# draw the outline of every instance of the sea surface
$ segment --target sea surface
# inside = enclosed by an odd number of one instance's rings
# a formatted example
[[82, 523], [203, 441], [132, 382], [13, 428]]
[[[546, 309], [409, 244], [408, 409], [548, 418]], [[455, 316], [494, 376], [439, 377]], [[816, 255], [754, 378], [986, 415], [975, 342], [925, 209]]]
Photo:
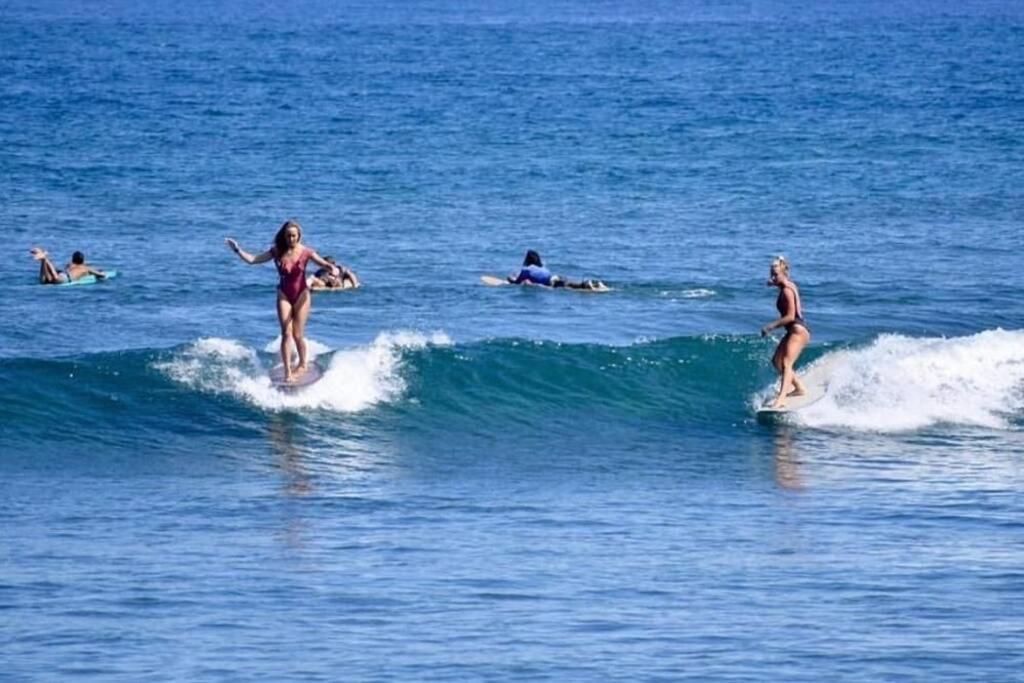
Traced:
[[[177, 2], [0, 0], [0, 213], [6, 254], [0, 270], [0, 681], [1021, 681], [1024, 650], [1024, 4], [1007, 2], [413, 1]], [[259, 253], [286, 218], [302, 222], [305, 243], [353, 268], [365, 282], [360, 290], [315, 295], [308, 334], [326, 377], [305, 391], [284, 394], [268, 384], [278, 340], [274, 266], [247, 267], [223, 245], [229, 235]], [[776, 317], [767, 268], [777, 253], [789, 257], [814, 337], [799, 367], [826, 361], [832, 369], [827, 397], [786, 423], [758, 424], [753, 409], [771, 392], [773, 343], [757, 331]], [[605, 295], [481, 285], [480, 275], [514, 272], [529, 247], [566, 278], [600, 277], [615, 289]], [[40, 287], [29, 247], [43, 245], [61, 266], [75, 249], [121, 276], [89, 287]]]

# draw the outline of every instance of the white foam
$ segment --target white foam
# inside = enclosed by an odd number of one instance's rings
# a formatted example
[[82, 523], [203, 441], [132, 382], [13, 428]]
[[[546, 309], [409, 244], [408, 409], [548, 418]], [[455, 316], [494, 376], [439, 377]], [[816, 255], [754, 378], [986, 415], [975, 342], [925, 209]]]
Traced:
[[810, 426], [884, 432], [911, 431], [942, 423], [1002, 429], [1010, 428], [1010, 417], [1024, 413], [1024, 331], [1007, 331], [996, 329], [960, 338], [912, 338], [899, 335], [882, 335], [867, 347], [836, 352], [827, 356], [833, 367], [825, 397], [796, 414], [797, 421]]
[[239, 342], [230, 339], [210, 338], [203, 338], [195, 342], [190, 349], [190, 355], [198, 357], [213, 357], [231, 360], [248, 360], [254, 358], [253, 351]]
[[[237, 396], [261, 408], [269, 410], [287, 410], [317, 408], [342, 412], [357, 412], [377, 404], [398, 400], [405, 389], [405, 382], [401, 375], [402, 350], [451, 345], [451, 340], [441, 331], [429, 335], [411, 331], [383, 332], [369, 345], [335, 351], [327, 362], [323, 378], [314, 384], [292, 392], [284, 392], [273, 387], [269, 379], [267, 363], [274, 361], [261, 362], [258, 353], [233, 340], [209, 339], [199, 340], [169, 361], [156, 364], [156, 368], [174, 380], [198, 390]], [[330, 352], [329, 347], [309, 339], [310, 354], [325, 355]], [[265, 354], [277, 353], [278, 343], [272, 342], [265, 347]]]
[[192, 344], [170, 360], [154, 363], [154, 368], [174, 380], [187, 386], [205, 391], [216, 391], [240, 377], [244, 367], [253, 372], [259, 367], [258, 356], [256, 352], [235, 340], [215, 338], [203, 338]]
[[675, 299], [695, 299], [712, 297], [716, 295], [716, 291], [706, 288], [697, 288], [675, 291], [663, 291], [659, 294], [664, 297], [671, 297]]

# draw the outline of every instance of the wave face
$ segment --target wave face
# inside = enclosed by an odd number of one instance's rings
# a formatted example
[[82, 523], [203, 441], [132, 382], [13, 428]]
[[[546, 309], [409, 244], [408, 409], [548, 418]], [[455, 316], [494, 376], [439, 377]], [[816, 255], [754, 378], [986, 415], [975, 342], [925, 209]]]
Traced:
[[[88, 425], [93, 435], [101, 425], [127, 419], [152, 432], [215, 428], [218, 422], [230, 423], [240, 411], [293, 412], [307, 416], [312, 423], [330, 413], [358, 415], [383, 410], [396, 418], [466, 429], [526, 424], [555, 419], [654, 420], [679, 425], [730, 427], [750, 417], [751, 408], [770, 394], [774, 377], [767, 363], [772, 342], [748, 337], [687, 337], [638, 342], [628, 346], [587, 345], [508, 339], [456, 344], [443, 333], [384, 332], [367, 345], [333, 351], [311, 340], [311, 352], [325, 368], [323, 381], [292, 394], [273, 389], [266, 372], [276, 361], [276, 341], [256, 349], [233, 339], [205, 338], [177, 349], [97, 354], [70, 360], [4, 360], [0, 366], [6, 385], [13, 388], [3, 406], [5, 424], [36, 433], [58, 420], [64, 425]], [[833, 369], [825, 398], [800, 413], [799, 421], [808, 427], [896, 433], [947, 424], [996, 429], [1016, 429], [1024, 412], [1024, 332], [993, 330], [960, 338], [914, 338], [886, 334], [865, 345], [809, 350], [804, 367], [827, 358]]]

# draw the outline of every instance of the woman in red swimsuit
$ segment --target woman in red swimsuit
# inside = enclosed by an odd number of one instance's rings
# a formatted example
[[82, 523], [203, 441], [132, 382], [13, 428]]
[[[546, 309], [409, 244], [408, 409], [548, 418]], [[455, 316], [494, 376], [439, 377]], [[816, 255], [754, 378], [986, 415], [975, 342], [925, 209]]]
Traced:
[[761, 336], [767, 336], [774, 328], [783, 327], [787, 330], [773, 356], [772, 363], [781, 377], [779, 392], [771, 405], [774, 409], [785, 406], [787, 396], [802, 396], [807, 390], [794, 371], [795, 363], [810, 340], [810, 329], [803, 316], [799, 291], [796, 285], [789, 277], [789, 263], [783, 256], [779, 256], [771, 264], [770, 277], [766, 285], [780, 288], [776, 303], [780, 317], [761, 328]]
[[[302, 231], [298, 221], [290, 220], [284, 223], [276, 234], [273, 248], [258, 255], [253, 255], [243, 250], [233, 238], [227, 238], [226, 243], [247, 264], [258, 264], [274, 260], [280, 277], [277, 296], [277, 309], [281, 330], [281, 342], [280, 351], [286, 382], [291, 382], [308, 368], [307, 351], [304, 330], [310, 312], [311, 294], [306, 282], [306, 264], [311, 261], [337, 274], [337, 267], [320, 257], [316, 251], [301, 244]], [[299, 364], [293, 368], [290, 364], [292, 339], [298, 352]]]

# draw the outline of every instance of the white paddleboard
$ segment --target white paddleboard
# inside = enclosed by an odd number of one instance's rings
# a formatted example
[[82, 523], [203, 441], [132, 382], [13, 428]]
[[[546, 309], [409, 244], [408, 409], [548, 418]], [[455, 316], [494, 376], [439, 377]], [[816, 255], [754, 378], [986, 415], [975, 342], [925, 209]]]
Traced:
[[319, 381], [323, 377], [323, 372], [319, 365], [315, 362], [310, 362], [307, 370], [303, 373], [294, 377], [293, 382], [285, 382], [284, 377], [284, 365], [278, 365], [271, 369], [269, 374], [272, 385], [278, 390], [287, 391], [292, 391], [307, 387]]
[[797, 413], [820, 400], [827, 394], [831, 374], [840, 360], [840, 353], [832, 353], [818, 360], [802, 372], [798, 371], [798, 376], [803, 382], [807, 391], [803, 396], [792, 396], [787, 399], [785, 406], [778, 408], [770, 407], [770, 403], [775, 399], [773, 394], [764, 405], [757, 409], [756, 414], [759, 421], [771, 422], [783, 419], [788, 415]]

